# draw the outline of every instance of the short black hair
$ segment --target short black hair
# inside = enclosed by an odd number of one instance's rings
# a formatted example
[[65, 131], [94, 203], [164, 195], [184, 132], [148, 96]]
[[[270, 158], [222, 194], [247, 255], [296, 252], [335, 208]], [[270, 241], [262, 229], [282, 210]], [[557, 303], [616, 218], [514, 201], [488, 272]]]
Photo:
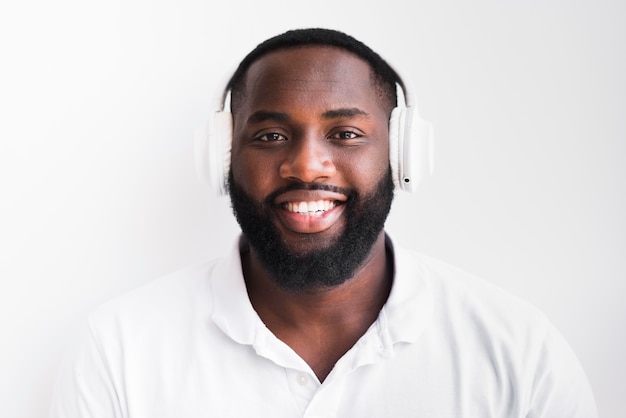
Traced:
[[396, 83], [402, 84], [400, 77], [382, 57], [366, 45], [351, 36], [339, 31], [319, 28], [291, 30], [268, 39], [260, 44], [243, 59], [227, 84], [227, 90], [231, 90], [231, 106], [234, 113], [242, 99], [244, 82], [247, 71], [253, 63], [265, 55], [276, 50], [310, 46], [328, 46], [340, 48], [348, 51], [363, 59], [370, 65], [372, 72], [372, 78], [382, 105], [388, 107], [389, 111], [397, 104], [396, 91]]

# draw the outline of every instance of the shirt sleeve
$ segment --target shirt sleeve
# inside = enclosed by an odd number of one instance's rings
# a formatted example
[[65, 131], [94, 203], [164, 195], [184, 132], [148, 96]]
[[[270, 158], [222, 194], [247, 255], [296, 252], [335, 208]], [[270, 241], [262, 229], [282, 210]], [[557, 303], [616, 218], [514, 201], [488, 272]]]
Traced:
[[566, 341], [553, 327], [548, 333], [540, 354], [535, 373], [529, 411], [526, 418], [555, 418], [559, 417], [578, 418], [598, 418], [598, 413], [592, 391], [585, 373], [576, 356]]
[[49, 418], [127, 418], [121, 411], [119, 394], [113, 382], [110, 368], [94, 335], [90, 326], [86, 325], [79, 338], [78, 343], [69, 351], [61, 365], [53, 395]]

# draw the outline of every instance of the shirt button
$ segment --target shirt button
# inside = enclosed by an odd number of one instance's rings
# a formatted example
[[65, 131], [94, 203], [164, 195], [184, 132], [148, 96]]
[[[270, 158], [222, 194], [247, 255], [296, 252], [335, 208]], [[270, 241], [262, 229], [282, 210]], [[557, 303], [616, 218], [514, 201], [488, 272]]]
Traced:
[[307, 375], [300, 373], [302, 374], [298, 374], [297, 379], [298, 384], [299, 384], [303, 386], [307, 384], [309, 379]]

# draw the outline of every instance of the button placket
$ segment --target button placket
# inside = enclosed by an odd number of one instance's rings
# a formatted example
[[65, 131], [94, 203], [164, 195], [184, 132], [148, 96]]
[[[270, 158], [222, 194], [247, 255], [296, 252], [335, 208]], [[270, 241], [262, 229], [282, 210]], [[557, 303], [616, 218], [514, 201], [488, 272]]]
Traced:
[[304, 413], [304, 412], [313, 398], [320, 385], [314, 377], [309, 372], [302, 370], [286, 369], [286, 376], [290, 390], [294, 399], [299, 406], [300, 410]]

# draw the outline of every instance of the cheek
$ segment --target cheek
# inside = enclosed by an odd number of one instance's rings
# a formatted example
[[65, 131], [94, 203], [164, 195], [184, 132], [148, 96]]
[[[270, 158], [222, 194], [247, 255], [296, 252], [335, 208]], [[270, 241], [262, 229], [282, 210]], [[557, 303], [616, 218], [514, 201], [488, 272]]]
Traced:
[[261, 200], [273, 190], [271, 180], [273, 177], [272, 173], [275, 172], [271, 162], [267, 161], [260, 162], [258, 158], [253, 157], [250, 153], [240, 152], [234, 149], [231, 158], [231, 167], [233, 175], [233, 179], [248, 195], [256, 200]]
[[387, 174], [389, 166], [389, 154], [388, 145], [372, 145], [367, 147], [356, 149], [348, 149], [338, 154], [335, 162], [337, 169], [357, 182], [367, 184], [376, 184], [381, 177]]

